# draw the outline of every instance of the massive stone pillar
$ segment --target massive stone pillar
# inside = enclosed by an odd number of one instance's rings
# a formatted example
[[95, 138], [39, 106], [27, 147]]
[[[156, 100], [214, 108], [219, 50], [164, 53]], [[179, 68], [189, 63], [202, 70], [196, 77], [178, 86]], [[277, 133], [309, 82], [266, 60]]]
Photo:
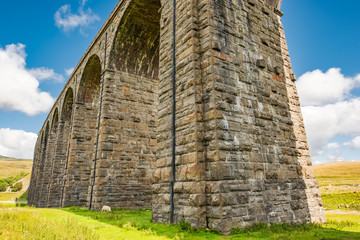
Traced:
[[[227, 234], [234, 227], [243, 227], [258, 222], [282, 222], [301, 223], [305, 221], [325, 222], [318, 186], [313, 174], [300, 109], [280, 18], [280, 1], [260, 0], [232, 1], [222, 1], [206, 0], [201, 1], [179, 0], [177, 4], [176, 36], [177, 76], [176, 96], [177, 100], [176, 123], [176, 150], [175, 221], [183, 219], [198, 227], [216, 228]], [[171, 147], [171, 68], [169, 57], [171, 50], [171, 3], [164, 0], [161, 25], [162, 33], [160, 56], [160, 72], [158, 146], [153, 199], [153, 220], [160, 222], [168, 222], [170, 213]]]
[[42, 142], [41, 145], [40, 155], [38, 164], [37, 169], [37, 179], [35, 182], [35, 187], [34, 202], [34, 206], [39, 207], [45, 207], [45, 202], [41, 200], [44, 198], [43, 192], [45, 179], [46, 178], [48, 177], [45, 172], [45, 164], [47, 159], [48, 151], [49, 130], [49, 122], [47, 122], [46, 125], [44, 132], [44, 137]]
[[31, 176], [30, 185], [28, 189], [28, 202], [29, 206], [35, 206], [36, 187], [36, 183], [38, 179], [38, 174], [40, 157], [41, 153], [41, 147], [44, 137], [43, 132], [40, 132], [35, 146], [34, 153], [33, 165], [32, 167]]
[[101, 73], [102, 72], [101, 61], [97, 55], [93, 55], [88, 58], [81, 77], [78, 88], [74, 108], [74, 116], [72, 126], [72, 130], [69, 149], [68, 164], [66, 176], [65, 187], [63, 197], [63, 206], [88, 206], [89, 200], [88, 194], [90, 186], [91, 171], [95, 157], [96, 139], [98, 124], [98, 119], [100, 99]]
[[97, 163], [93, 193], [93, 207], [98, 210], [105, 204], [112, 207], [125, 208], [142, 208], [151, 209], [152, 203], [152, 193], [151, 188], [156, 152], [156, 131], [157, 121], [158, 87], [160, 23], [160, 0], [134, 0], [129, 2], [120, 13], [121, 18], [115, 31], [108, 33], [108, 48], [109, 61], [104, 74], [104, 87], [102, 101], [102, 108]]

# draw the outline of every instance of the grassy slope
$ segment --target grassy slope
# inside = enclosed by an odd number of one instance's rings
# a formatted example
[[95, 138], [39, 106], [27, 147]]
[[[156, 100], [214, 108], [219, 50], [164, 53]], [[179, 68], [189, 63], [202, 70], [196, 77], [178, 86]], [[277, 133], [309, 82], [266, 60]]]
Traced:
[[331, 163], [319, 164], [313, 166], [316, 177], [319, 181], [320, 186], [326, 186], [331, 185], [336, 186], [348, 184], [360, 184], [360, 161], [356, 162], [335, 162]]
[[31, 172], [32, 164], [32, 160], [24, 160], [16, 159], [4, 158], [0, 158], [0, 178], [5, 178], [15, 176], [21, 172], [23, 171], [24, 172], [29, 173]]
[[[15, 176], [21, 172], [30, 173], [32, 168], [32, 160], [20, 159], [15, 159], [2, 156], [0, 156], [0, 178], [14, 177]], [[13, 193], [0, 193], [0, 201], [8, 201], [12, 199], [13, 198], [18, 198], [25, 192], [23, 191], [19, 191], [21, 192]], [[25, 190], [29, 185], [31, 176], [30, 174], [23, 179], [22, 179]]]
[[155, 224], [150, 222], [151, 216], [151, 211], [131, 210], [116, 210], [110, 213], [93, 212], [85, 209], [76, 208], [56, 209], [11, 208], [7, 207], [2, 209], [0, 204], [0, 240], [2, 235], [6, 239], [124, 239], [161, 239], [165, 240], [170, 239], [189, 239], [193, 240], [208, 239], [218, 240], [223, 239], [304, 239], [308, 240], [315, 239], [360, 239], [360, 217], [351, 222], [345, 222], [339, 223], [332, 221], [328, 225], [314, 226], [291, 227], [282, 225], [275, 226], [270, 229], [262, 229], [248, 233], [241, 234], [228, 237], [223, 236], [203, 230], [194, 232], [182, 230], [180, 226], [176, 225], [162, 224]]
[[[332, 210], [336, 209], [345, 210], [345, 212], [340, 215], [336, 215], [340, 219], [344, 218], [344, 214], [348, 213], [349, 216], [345, 216], [349, 218], [354, 215], [353, 212], [348, 212], [354, 210], [360, 210], [360, 162], [333, 162], [335, 163], [330, 163], [314, 165], [314, 169], [316, 177], [319, 182], [322, 195], [322, 199], [326, 210]], [[333, 214], [332, 217], [336, 217]], [[356, 216], [359, 217], [360, 215]]]

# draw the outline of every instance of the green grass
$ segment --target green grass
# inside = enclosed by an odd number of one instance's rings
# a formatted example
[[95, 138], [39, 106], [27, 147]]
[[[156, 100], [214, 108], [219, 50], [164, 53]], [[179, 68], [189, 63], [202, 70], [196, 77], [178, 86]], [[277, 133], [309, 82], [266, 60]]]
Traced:
[[11, 199], [20, 198], [20, 196], [24, 193], [18, 192], [15, 193], [11, 192], [9, 193], [0, 193], [0, 201], [10, 201]]
[[221, 239], [302, 239], [306, 240], [317, 239], [360, 239], [360, 218], [348, 218], [353, 215], [342, 214], [342, 222], [336, 221], [338, 215], [327, 215], [330, 224], [318, 225], [311, 225], [291, 226], [287, 224], [282, 224], [272, 225], [269, 227], [265, 224], [258, 224], [253, 227], [238, 231], [236, 235], [226, 237], [209, 231], [190, 228], [186, 223], [180, 225], [160, 224], [151, 223], [151, 211], [139, 210], [115, 210], [111, 213], [95, 212], [82, 208], [48, 209], [20, 208], [16, 208], [11, 205], [0, 205], [0, 239], [140, 239], [161, 239], [165, 240], [170, 239], [189, 239], [193, 240], [208, 239], [220, 240]]
[[323, 194], [322, 197], [323, 203], [325, 208], [330, 210], [333, 209], [340, 209], [359, 210], [360, 212], [360, 193], [341, 193], [339, 194]]
[[14, 184], [18, 181], [26, 177], [30, 173], [26, 173], [22, 171], [15, 176], [4, 178], [0, 179], [0, 192], [5, 192], [8, 187], [11, 187], [12, 191], [16, 192], [20, 191], [22, 189], [23, 185], [22, 185], [23, 183], [21, 182], [22, 187], [21, 185], [20, 189], [19, 189], [15, 191], [14, 188]]

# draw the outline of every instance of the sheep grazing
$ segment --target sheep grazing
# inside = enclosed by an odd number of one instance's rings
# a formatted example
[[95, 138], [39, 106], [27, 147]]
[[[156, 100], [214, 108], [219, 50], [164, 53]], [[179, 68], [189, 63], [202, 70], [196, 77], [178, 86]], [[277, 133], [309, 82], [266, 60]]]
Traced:
[[111, 212], [111, 207], [109, 206], [103, 206], [102, 208], [102, 212]]

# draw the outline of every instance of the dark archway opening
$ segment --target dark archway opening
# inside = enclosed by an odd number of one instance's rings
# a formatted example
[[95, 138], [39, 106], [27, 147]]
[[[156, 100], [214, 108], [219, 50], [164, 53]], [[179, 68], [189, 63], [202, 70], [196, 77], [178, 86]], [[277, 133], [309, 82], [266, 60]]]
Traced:
[[96, 55], [92, 55], [89, 59], [85, 67], [80, 83], [79, 88], [78, 97], [77, 99], [79, 103], [96, 103], [97, 100], [99, 100], [100, 91], [101, 77], [101, 63], [99, 57]]
[[130, 4], [123, 16], [116, 33], [115, 42], [114, 40], [110, 56], [110, 67], [116, 70], [154, 79], [158, 79], [159, 65], [159, 52], [160, 30], [160, 10], [161, 5], [159, 0], [133, 0]]
[[70, 121], [72, 116], [73, 102], [74, 104], [73, 92], [72, 88], [69, 88], [67, 91], [65, 96], [63, 105], [62, 110], [61, 117], [62, 121]]
[[59, 116], [58, 112], [58, 108], [56, 108], [54, 113], [52, 122], [51, 126], [51, 130], [54, 134], [56, 132], [58, 128]]

